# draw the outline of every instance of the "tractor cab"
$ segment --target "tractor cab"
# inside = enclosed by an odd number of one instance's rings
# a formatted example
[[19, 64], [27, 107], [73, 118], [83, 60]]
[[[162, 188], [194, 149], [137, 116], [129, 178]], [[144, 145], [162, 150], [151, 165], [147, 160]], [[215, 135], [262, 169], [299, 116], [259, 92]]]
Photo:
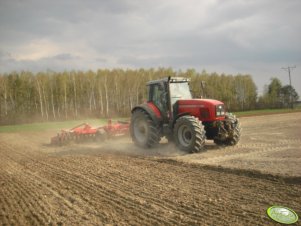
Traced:
[[219, 101], [210, 99], [193, 99], [191, 94], [189, 85], [190, 79], [186, 78], [178, 77], [170, 77], [159, 80], [151, 81], [147, 83], [148, 89], [148, 102], [153, 104], [157, 107], [160, 112], [160, 114], [165, 122], [176, 119], [180, 115], [187, 114], [192, 115], [198, 118], [203, 122], [206, 122], [218, 120], [223, 120], [225, 116], [225, 108], [223, 103]]
[[152, 103], [159, 109], [160, 113], [165, 120], [170, 120], [174, 118], [174, 114], [172, 114], [178, 110], [174, 109], [178, 100], [187, 99], [193, 99], [189, 87], [189, 79], [185, 78], [179, 78], [177, 77], [173, 78], [169, 77], [159, 80], [151, 81], [147, 83], [148, 89], [148, 102]]

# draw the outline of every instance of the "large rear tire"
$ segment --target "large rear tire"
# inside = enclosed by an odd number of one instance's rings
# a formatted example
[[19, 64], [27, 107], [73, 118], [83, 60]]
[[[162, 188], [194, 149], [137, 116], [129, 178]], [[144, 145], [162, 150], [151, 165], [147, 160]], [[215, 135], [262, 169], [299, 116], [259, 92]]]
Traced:
[[150, 148], [155, 146], [159, 143], [160, 139], [159, 131], [158, 127], [148, 114], [145, 111], [141, 110], [136, 110], [132, 113], [131, 120], [130, 131], [133, 142], [138, 146], [145, 148]]
[[174, 134], [174, 139], [175, 143], [180, 150], [191, 153], [195, 153], [199, 152], [203, 149], [205, 142], [205, 131], [203, 126], [199, 120], [196, 117], [187, 115], [188, 116], [183, 116], [178, 119], [177, 120], [175, 124], [173, 132]]

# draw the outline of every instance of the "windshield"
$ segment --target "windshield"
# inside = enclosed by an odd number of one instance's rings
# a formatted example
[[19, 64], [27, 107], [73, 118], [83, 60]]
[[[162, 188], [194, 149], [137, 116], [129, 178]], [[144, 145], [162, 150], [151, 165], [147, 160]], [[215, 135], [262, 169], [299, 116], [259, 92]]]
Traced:
[[177, 100], [184, 99], [192, 99], [192, 98], [188, 83], [186, 82], [179, 82], [177, 83], [170, 83], [170, 90], [171, 104], [173, 105]]

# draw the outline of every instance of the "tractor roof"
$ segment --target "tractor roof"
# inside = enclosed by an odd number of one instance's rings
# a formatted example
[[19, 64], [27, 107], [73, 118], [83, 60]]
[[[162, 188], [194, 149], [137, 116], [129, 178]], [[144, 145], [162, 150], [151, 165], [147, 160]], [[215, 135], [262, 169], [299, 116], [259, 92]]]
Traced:
[[174, 83], [189, 82], [190, 80], [189, 78], [181, 77], [169, 77], [171, 76], [163, 78], [162, 79], [154, 80], [147, 82], [147, 85], [157, 84], [159, 83], [163, 83], [167, 82]]

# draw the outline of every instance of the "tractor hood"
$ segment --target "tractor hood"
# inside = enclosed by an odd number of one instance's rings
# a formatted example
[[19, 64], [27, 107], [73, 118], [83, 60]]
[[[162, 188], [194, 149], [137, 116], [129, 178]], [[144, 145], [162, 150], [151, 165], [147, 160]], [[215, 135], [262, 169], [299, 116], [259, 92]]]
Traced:
[[225, 110], [224, 103], [220, 101], [211, 99], [192, 99], [188, 100], [182, 99], [184, 100], [178, 100], [176, 103], [177, 108], [177, 112], [178, 114], [187, 113], [196, 117], [203, 121], [207, 121], [224, 120], [225, 112]]
[[195, 107], [202, 108], [207, 107], [214, 106], [214, 107], [218, 105], [223, 105], [224, 103], [220, 101], [212, 99], [191, 99], [189, 100], [178, 100], [177, 103], [180, 106], [191, 107]]

